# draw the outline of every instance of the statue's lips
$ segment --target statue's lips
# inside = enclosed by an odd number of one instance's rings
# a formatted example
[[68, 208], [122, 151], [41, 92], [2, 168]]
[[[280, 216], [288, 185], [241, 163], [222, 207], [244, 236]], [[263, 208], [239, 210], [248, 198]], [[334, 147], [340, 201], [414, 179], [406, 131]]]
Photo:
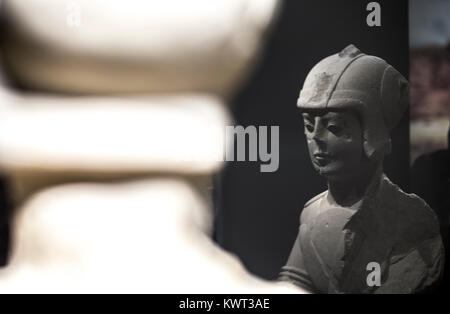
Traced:
[[328, 153], [324, 153], [320, 152], [321, 153], [314, 153], [313, 155], [315, 163], [319, 165], [320, 166], [324, 166], [331, 162], [333, 159], [332, 155]]

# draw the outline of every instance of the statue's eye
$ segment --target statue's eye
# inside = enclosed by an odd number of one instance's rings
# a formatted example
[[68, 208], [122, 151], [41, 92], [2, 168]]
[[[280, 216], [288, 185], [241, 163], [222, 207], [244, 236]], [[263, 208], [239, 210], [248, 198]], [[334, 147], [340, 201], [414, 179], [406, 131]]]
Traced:
[[343, 127], [335, 124], [331, 124], [327, 126], [327, 129], [332, 133], [336, 135], [340, 135], [342, 133], [343, 129]]
[[314, 130], [314, 128], [312, 124], [305, 122], [305, 129], [309, 132], [313, 132]]

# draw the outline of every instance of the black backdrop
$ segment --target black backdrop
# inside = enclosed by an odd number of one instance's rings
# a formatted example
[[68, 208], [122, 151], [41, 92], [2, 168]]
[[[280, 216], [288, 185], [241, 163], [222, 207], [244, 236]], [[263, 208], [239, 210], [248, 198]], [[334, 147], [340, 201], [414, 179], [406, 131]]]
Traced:
[[[270, 37], [267, 41], [263, 57], [248, 81], [235, 96], [231, 104], [236, 125], [276, 125], [280, 126], [280, 163], [278, 171], [273, 173], [259, 173], [259, 162], [227, 162], [215, 185], [216, 228], [215, 237], [217, 242], [226, 249], [236, 254], [251, 272], [268, 279], [275, 279], [280, 268], [285, 263], [298, 231], [299, 216], [305, 202], [312, 197], [326, 189], [325, 181], [314, 172], [308, 156], [301, 118], [296, 108], [298, 93], [309, 70], [321, 59], [342, 49], [352, 42], [365, 53], [381, 57], [407, 77], [408, 73], [408, 14], [407, 1], [399, 0], [377, 1], [381, 6], [381, 27], [369, 27], [366, 23], [366, 5], [372, 1], [356, 0], [317, 0], [313, 1], [299, 0], [286, 0], [283, 5]], [[409, 146], [408, 113], [393, 133], [393, 151], [385, 161], [385, 171], [391, 180], [407, 191], [409, 179]]]

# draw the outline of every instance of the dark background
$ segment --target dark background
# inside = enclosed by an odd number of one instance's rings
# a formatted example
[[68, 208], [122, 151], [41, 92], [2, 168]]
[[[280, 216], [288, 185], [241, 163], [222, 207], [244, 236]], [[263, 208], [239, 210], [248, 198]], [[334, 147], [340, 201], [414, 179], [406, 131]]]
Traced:
[[[215, 188], [216, 228], [215, 238], [220, 245], [237, 255], [251, 272], [267, 279], [275, 279], [286, 261], [298, 231], [300, 214], [305, 202], [326, 189], [326, 183], [313, 169], [308, 155], [302, 120], [296, 106], [299, 91], [308, 72], [316, 63], [325, 57], [340, 51], [349, 44], [355, 44], [362, 52], [383, 58], [408, 78], [408, 12], [407, 1], [377, 1], [381, 6], [381, 27], [369, 27], [366, 23], [368, 1], [361, 0], [343, 1], [323, 0], [307, 1], [292, 0], [284, 2], [259, 64], [248, 81], [234, 97], [232, 107], [236, 125], [275, 125], [280, 126], [280, 163], [278, 171], [273, 173], [260, 173], [259, 162], [227, 162], [222, 172], [218, 177]], [[405, 190], [409, 191], [409, 153], [408, 112], [392, 134], [393, 152], [385, 159], [385, 172], [391, 180]]]

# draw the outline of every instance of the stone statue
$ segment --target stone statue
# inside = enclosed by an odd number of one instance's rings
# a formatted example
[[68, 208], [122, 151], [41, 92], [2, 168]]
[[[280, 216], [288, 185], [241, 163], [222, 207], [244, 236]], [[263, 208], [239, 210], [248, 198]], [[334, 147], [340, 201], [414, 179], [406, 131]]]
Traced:
[[281, 270], [280, 279], [291, 282], [313, 292], [324, 293], [420, 293], [432, 291], [439, 283], [443, 272], [444, 251], [437, 219], [430, 207], [418, 196], [404, 192], [387, 178], [382, 169], [384, 156], [390, 152], [391, 144], [389, 132], [399, 122], [409, 102], [407, 80], [396, 70], [380, 58], [364, 54], [351, 44], [341, 52], [321, 60], [308, 74], [298, 100], [298, 105], [303, 115], [305, 130], [310, 155], [314, 168], [328, 181], [328, 190], [316, 196], [306, 203], [300, 217], [300, 230], [286, 265]]

